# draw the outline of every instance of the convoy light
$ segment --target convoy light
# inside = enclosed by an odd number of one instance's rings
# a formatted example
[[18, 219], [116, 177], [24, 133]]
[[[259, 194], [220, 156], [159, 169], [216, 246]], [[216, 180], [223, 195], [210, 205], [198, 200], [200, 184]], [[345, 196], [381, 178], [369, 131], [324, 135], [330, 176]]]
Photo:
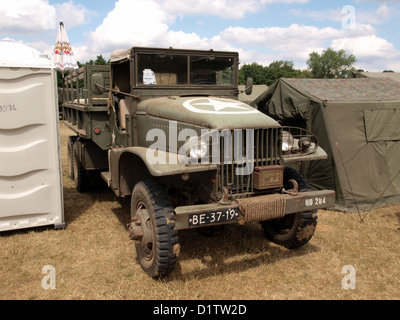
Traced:
[[301, 137], [303, 138], [300, 138], [298, 142], [298, 147], [301, 149], [299, 150], [305, 151], [311, 147], [312, 143], [310, 138], [306, 137]]

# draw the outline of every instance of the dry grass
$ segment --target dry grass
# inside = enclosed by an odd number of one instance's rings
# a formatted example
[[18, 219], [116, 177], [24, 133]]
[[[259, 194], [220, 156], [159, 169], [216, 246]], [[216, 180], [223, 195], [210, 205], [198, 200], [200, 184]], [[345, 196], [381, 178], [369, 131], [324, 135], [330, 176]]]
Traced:
[[[317, 231], [310, 243], [299, 250], [291, 251], [266, 241], [258, 224], [227, 226], [223, 234], [209, 239], [193, 231], [180, 232], [181, 253], [178, 267], [170, 277], [158, 281], [149, 278], [136, 262], [134, 245], [129, 239], [126, 226], [129, 220], [129, 205], [117, 201], [110, 190], [104, 189], [86, 194], [79, 194], [66, 172], [66, 138], [71, 132], [61, 124], [65, 217], [67, 228], [55, 231], [52, 227], [0, 233], [0, 299], [163, 299], [167, 300], [182, 299], [232, 299], [236, 300], [247, 299], [261, 300], [280, 299], [399, 299], [400, 275], [400, 219], [400, 206], [384, 208], [371, 212], [365, 222], [361, 224], [358, 215], [320, 210]], [[341, 287], [342, 267], [350, 264], [356, 268], [356, 290], [345, 290]], [[45, 290], [40, 286], [44, 276], [41, 272], [44, 265], [53, 265], [56, 270], [56, 290]]]

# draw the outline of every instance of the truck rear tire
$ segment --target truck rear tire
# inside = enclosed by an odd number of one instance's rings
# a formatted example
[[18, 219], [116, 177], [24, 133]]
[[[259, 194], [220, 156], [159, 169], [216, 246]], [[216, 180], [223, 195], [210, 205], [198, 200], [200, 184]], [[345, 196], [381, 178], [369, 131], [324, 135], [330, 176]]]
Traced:
[[85, 170], [83, 166], [79, 160], [77, 154], [75, 150], [77, 148], [73, 148], [73, 160], [72, 164], [73, 168], [73, 179], [75, 183], [75, 186], [78, 192], [83, 193], [88, 191], [89, 190], [90, 180], [89, 174], [87, 170]]
[[150, 276], [154, 278], [168, 275], [174, 270], [177, 260], [179, 252], [178, 233], [175, 229], [174, 213], [169, 200], [164, 191], [162, 185], [152, 180], [147, 180], [139, 183], [134, 187], [131, 200], [131, 223], [129, 229], [131, 239], [135, 241], [136, 252], [139, 263], [144, 271]]
[[299, 213], [288, 215], [283, 218], [269, 221], [262, 222], [262, 228], [267, 239], [275, 243], [283, 246], [289, 249], [296, 249], [301, 247], [309, 242], [314, 234], [317, 223], [317, 217], [313, 217], [313, 212], [307, 212], [305, 213]]
[[[316, 211], [300, 213], [287, 215], [283, 218], [266, 221], [261, 222], [262, 228], [267, 239], [275, 243], [290, 249], [297, 249], [308, 243], [314, 234], [317, 223]], [[299, 192], [305, 192], [310, 190], [310, 186], [304, 177], [298, 172], [292, 168], [286, 167], [284, 171], [284, 186], [288, 189], [290, 185], [289, 181], [293, 179], [297, 182], [299, 188]]]

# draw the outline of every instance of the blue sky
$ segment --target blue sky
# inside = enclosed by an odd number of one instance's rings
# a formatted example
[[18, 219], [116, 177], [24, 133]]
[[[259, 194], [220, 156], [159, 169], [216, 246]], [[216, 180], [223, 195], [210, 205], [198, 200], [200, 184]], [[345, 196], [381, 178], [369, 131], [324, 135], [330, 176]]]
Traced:
[[400, 28], [400, 0], [385, 1], [377, 0], [342, 0], [338, 1], [296, 0], [123, 0], [117, 1], [103, 0], [0, 0], [0, 40], [16, 41], [25, 44], [50, 55], [56, 39], [58, 21], [63, 19], [76, 59], [83, 63], [101, 54], [108, 59], [113, 49], [128, 48], [134, 46], [148, 46], [239, 51], [242, 64], [255, 62], [266, 65], [276, 60], [289, 60], [294, 62], [297, 68], [304, 70], [309, 53], [314, 51], [321, 52], [329, 47], [337, 50], [342, 49], [357, 56], [356, 67], [369, 71], [381, 71], [390, 69], [400, 73], [400, 38], [397, 33]]

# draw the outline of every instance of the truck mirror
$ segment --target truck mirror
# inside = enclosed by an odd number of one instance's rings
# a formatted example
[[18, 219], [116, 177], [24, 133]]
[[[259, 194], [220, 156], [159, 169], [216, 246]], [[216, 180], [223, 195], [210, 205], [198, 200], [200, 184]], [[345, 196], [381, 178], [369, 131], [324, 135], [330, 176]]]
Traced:
[[246, 95], [251, 95], [253, 90], [253, 78], [250, 77], [248, 78], [247, 79], [245, 91]]
[[[104, 93], [104, 89], [101, 87], [104, 87], [104, 80], [103, 75], [99, 73], [96, 73], [91, 75], [91, 89], [92, 93], [100, 95]], [[96, 85], [97, 84], [99, 85]]]

